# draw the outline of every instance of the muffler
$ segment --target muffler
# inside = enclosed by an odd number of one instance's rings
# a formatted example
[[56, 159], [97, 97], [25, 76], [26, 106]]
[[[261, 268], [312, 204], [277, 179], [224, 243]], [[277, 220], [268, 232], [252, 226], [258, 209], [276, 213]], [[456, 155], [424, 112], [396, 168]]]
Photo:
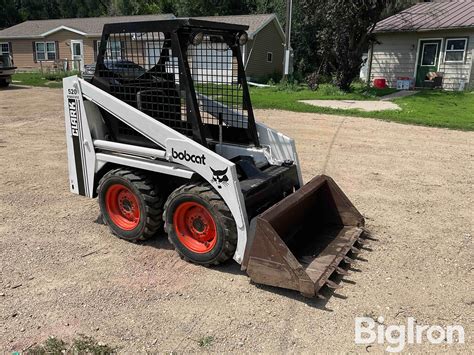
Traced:
[[314, 297], [325, 284], [335, 289], [339, 286], [328, 278], [334, 272], [342, 273], [346, 271], [339, 266], [341, 262], [352, 262], [346, 254], [357, 249], [354, 245], [363, 234], [364, 218], [332, 179], [324, 175], [318, 175], [301, 188], [251, 220], [249, 237], [242, 267], [254, 282], [267, 285], [296, 290], [306, 297]]

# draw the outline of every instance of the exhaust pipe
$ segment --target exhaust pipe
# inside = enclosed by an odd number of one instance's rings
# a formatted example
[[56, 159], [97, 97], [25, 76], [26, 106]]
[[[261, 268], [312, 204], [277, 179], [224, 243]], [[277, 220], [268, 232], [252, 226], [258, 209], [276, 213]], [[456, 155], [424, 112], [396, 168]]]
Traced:
[[242, 266], [252, 280], [257, 283], [295, 290], [307, 297], [313, 297], [326, 284], [335, 289], [335, 284], [329, 280], [331, 274], [342, 270], [339, 265], [363, 234], [364, 218], [337, 185], [332, 178], [324, 175], [318, 175], [301, 188], [256, 217], [251, 222], [249, 236]]

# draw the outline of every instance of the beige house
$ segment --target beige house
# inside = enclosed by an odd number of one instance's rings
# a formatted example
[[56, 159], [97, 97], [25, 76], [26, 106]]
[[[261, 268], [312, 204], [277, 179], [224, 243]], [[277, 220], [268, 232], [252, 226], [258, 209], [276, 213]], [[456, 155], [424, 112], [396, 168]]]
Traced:
[[[27, 21], [0, 31], [0, 54], [9, 53], [12, 57], [16, 66], [21, 70], [36, 70], [40, 68], [57, 67], [64, 67], [68, 69], [82, 69], [85, 64], [91, 64], [95, 62], [103, 26], [107, 23], [147, 21], [170, 19], [176, 18], [173, 14], [153, 15], [62, 19]], [[247, 75], [252, 78], [262, 77], [276, 72], [281, 73], [283, 68], [284, 34], [275, 14], [263, 14], [261, 15], [227, 16], [205, 17], [200, 19], [246, 25], [249, 26], [248, 32], [249, 40], [242, 48], [243, 62], [247, 69]], [[118, 42], [116, 47], [111, 50], [120, 50]]]
[[442, 88], [450, 90], [462, 90], [469, 87], [474, 87], [474, 1], [460, 1], [428, 2], [420, 3], [380, 22], [376, 25], [375, 32], [378, 43], [374, 44], [369, 52], [368, 69], [371, 81], [377, 78], [384, 78], [390, 87], [396, 87], [397, 80], [409, 78], [415, 87], [423, 87], [428, 85], [427, 76], [434, 72], [442, 77]]

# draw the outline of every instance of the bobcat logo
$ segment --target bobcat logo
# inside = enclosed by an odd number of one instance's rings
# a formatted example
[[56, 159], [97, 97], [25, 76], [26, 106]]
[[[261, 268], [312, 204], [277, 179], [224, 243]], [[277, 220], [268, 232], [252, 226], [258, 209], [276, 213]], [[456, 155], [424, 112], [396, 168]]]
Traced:
[[227, 186], [229, 180], [226, 174], [228, 170], [228, 168], [226, 168], [223, 170], [215, 170], [212, 168], [210, 168], [213, 174], [212, 179], [213, 181], [217, 183], [217, 186], [219, 189], [223, 187], [221, 186]]

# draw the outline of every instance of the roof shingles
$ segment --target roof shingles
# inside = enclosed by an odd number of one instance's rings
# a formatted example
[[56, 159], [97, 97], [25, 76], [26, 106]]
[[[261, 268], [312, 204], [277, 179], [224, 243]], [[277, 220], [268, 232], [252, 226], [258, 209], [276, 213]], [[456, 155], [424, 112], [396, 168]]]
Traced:
[[[49, 32], [63, 26], [76, 31], [84, 33], [88, 36], [100, 36], [104, 25], [108, 23], [129, 22], [151, 21], [172, 19], [177, 18], [172, 14], [160, 14], [156, 15], [124, 16], [108, 17], [86, 18], [54, 19], [26, 21], [6, 29], [0, 30], [0, 38], [29, 38], [40, 37]], [[277, 17], [273, 14], [258, 14], [254, 15], [219, 16], [195, 17], [198, 19], [216, 22], [220, 22], [243, 25], [249, 26], [248, 33], [250, 38], [265, 24]]]
[[431, 2], [425, 2], [417, 4], [397, 14], [387, 18], [377, 23], [375, 32], [421, 31], [461, 28], [474, 28], [474, 0], [457, 0], [455, 1]]
[[54, 19], [48, 20], [38, 20], [26, 21], [0, 31], [0, 38], [8, 38], [19, 37], [24, 38], [41, 36], [43, 34], [60, 27], [64, 26], [80, 32], [86, 33], [87, 36], [100, 36], [104, 25], [108, 23], [150, 21], [172, 19], [176, 17], [172, 14], [159, 14], [157, 15], [123, 16], [109, 17], [85, 18]]

